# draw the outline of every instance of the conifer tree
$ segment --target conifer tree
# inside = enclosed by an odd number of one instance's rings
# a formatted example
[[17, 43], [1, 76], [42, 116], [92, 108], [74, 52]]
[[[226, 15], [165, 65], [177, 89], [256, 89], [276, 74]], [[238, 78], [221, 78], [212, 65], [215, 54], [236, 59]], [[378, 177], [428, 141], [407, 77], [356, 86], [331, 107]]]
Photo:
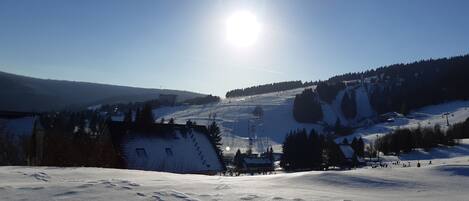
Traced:
[[132, 122], [132, 110], [130, 109], [129, 108], [128, 112], [125, 113], [123, 122], [125, 123], [123, 124], [130, 125]]

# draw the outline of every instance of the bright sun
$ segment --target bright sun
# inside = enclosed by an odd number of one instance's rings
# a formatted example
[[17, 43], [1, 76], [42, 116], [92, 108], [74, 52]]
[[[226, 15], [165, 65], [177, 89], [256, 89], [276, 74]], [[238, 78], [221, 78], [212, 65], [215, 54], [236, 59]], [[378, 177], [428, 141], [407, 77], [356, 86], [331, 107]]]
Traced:
[[248, 11], [239, 11], [234, 13], [227, 19], [226, 24], [226, 28], [227, 40], [233, 45], [239, 47], [245, 47], [253, 45], [257, 41], [260, 31], [261, 27], [255, 15]]

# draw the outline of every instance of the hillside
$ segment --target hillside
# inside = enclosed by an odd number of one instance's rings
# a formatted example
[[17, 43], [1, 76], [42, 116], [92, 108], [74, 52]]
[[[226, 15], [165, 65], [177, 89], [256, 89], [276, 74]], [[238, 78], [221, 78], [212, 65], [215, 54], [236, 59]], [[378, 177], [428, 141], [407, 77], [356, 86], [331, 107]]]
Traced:
[[100, 104], [120, 102], [143, 101], [158, 98], [158, 94], [174, 94], [178, 95], [179, 100], [184, 100], [202, 95], [200, 94], [191, 92], [165, 89], [157, 89], [141, 88], [82, 82], [42, 79], [41, 79], [0, 72], [0, 106], [0, 110], [29, 111], [36, 111], [57, 110], [67, 108], [84, 108], [87, 106]]
[[[186, 106], [161, 108], [154, 111], [157, 117], [166, 119], [173, 118], [182, 123], [190, 119], [205, 124], [214, 119], [220, 124], [224, 135], [224, 145], [233, 148], [247, 149], [247, 138], [250, 132], [255, 137], [258, 150], [263, 151], [268, 146], [272, 145], [280, 151], [284, 137], [289, 131], [297, 129], [314, 129], [320, 132], [326, 128], [330, 130], [339, 122], [341, 126], [354, 128], [357, 130], [350, 136], [377, 136], [374, 134], [384, 134], [397, 127], [409, 124], [423, 124], [430, 118], [436, 119], [445, 113], [467, 107], [466, 96], [464, 90], [467, 80], [462, 75], [466, 74], [466, 67], [469, 63], [469, 55], [459, 57], [447, 58], [435, 60], [427, 60], [413, 63], [393, 65], [357, 74], [348, 74], [332, 78], [326, 82], [321, 82], [313, 86], [241, 97], [226, 98], [219, 103], [196, 106]], [[315, 92], [313, 99], [317, 99], [322, 115], [320, 121], [299, 121], [293, 114], [295, 97], [309, 87]], [[401, 112], [409, 115], [403, 119], [397, 119], [392, 123], [380, 123], [379, 115], [390, 111]], [[257, 105], [263, 109], [263, 115], [260, 119], [252, 113]], [[426, 111], [424, 107], [431, 107], [438, 108], [434, 111]], [[464, 110], [461, 115], [467, 118], [469, 113]], [[336, 88], [333, 83], [344, 83]], [[255, 128], [248, 131], [248, 125]], [[232, 148], [226, 152], [235, 152]], [[306, 109], [299, 107], [299, 112]], [[357, 76], [361, 79], [354, 80]]]

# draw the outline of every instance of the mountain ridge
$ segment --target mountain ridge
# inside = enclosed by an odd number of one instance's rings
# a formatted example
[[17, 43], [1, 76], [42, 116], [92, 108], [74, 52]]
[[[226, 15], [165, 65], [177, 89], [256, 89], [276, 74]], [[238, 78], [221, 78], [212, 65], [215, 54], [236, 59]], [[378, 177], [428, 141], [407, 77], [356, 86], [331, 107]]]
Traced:
[[87, 82], [36, 78], [27, 76], [0, 71], [0, 95], [3, 99], [0, 99], [0, 110], [31, 111], [42, 111], [68, 109], [80, 109], [93, 104], [102, 104], [120, 102], [128, 102], [143, 101], [158, 98], [159, 94], [173, 94], [178, 95], [178, 100], [183, 100], [204, 95], [199, 93], [179, 90], [146, 88], [126, 86]]

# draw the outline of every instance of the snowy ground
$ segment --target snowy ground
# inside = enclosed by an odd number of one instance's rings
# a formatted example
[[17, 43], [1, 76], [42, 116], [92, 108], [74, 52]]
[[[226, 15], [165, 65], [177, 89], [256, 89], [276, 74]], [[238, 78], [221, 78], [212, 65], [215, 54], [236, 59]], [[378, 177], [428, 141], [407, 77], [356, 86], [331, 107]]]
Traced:
[[[392, 168], [365, 168], [347, 171], [333, 171], [321, 172], [317, 171], [294, 173], [282, 173], [274, 175], [230, 177], [197, 175], [187, 175], [146, 171], [93, 168], [22, 167], [0, 167], [0, 200], [166, 200], [170, 201], [208, 200], [379, 200], [467, 200], [467, 190], [469, 186], [469, 139], [461, 146], [445, 149], [449, 152], [459, 149], [465, 150], [465, 154], [446, 155], [440, 158], [434, 158], [432, 165], [425, 164], [420, 168], [415, 167], [416, 161], [411, 161], [412, 167], [393, 166]], [[419, 157], [420, 152], [408, 154], [412, 160]]]

